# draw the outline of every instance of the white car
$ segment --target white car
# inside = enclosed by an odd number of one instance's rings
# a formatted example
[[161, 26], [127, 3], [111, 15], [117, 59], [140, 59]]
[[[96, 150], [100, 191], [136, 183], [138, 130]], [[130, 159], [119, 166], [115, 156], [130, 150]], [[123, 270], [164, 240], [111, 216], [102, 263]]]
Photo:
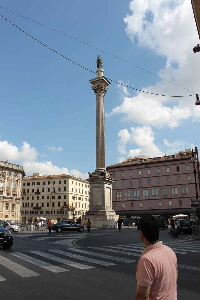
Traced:
[[17, 232], [21, 229], [20, 228], [19, 226], [14, 224], [9, 221], [5, 221], [4, 226], [6, 228], [11, 232]]

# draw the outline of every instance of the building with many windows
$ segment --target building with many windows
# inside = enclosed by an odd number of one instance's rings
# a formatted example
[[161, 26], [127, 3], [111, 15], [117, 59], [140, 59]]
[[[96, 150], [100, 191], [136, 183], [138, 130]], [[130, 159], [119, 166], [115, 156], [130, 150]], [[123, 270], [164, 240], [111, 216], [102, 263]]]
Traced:
[[197, 148], [194, 154], [191, 150], [187, 150], [176, 155], [166, 155], [163, 157], [157, 157], [144, 159], [140, 158], [128, 159], [124, 162], [107, 167], [107, 169], [112, 175], [113, 181], [113, 209], [115, 209], [116, 213], [122, 216], [131, 215], [141, 215], [145, 213], [165, 215], [165, 216], [177, 213], [193, 213], [195, 209], [191, 208], [190, 200], [198, 198], [199, 188], [198, 156]]
[[22, 204], [21, 213], [24, 220], [28, 219], [30, 220], [37, 217], [42, 217], [52, 219], [73, 219], [75, 220], [84, 215], [89, 208], [89, 184], [87, 180], [85, 180], [64, 174], [60, 175], [47, 175], [43, 176], [36, 172], [33, 176], [25, 177], [23, 181], [22, 200]]
[[6, 161], [0, 161], [0, 220], [9, 220], [15, 223], [17, 223], [21, 221], [21, 191], [22, 179], [25, 174], [22, 166], [17, 165], [10, 163]]

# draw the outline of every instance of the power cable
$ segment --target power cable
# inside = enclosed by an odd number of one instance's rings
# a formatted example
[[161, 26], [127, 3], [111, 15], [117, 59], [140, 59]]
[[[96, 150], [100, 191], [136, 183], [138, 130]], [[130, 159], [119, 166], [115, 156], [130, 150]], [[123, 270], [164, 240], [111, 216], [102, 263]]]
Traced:
[[11, 10], [7, 8], [0, 5], [0, 8], [17, 15], [20, 17], [37, 24], [57, 33], [71, 39], [75, 41], [83, 44], [87, 46], [102, 52], [119, 60], [123, 62], [139, 69], [145, 72], [155, 76], [163, 80], [187, 91], [191, 93], [195, 94], [195, 93], [188, 89], [169, 80], [154, 73], [136, 65], [121, 58], [104, 50], [85, 42], [71, 36], [67, 34], [53, 28], [47, 25], [41, 23], [25, 16]]
[[[83, 66], [68, 58], [64, 55], [53, 49], [48, 46], [31, 35], [9, 20], [1, 14], [0, 13], [0, 17], [1, 17], [10, 24], [38, 43], [48, 49], [55, 53], [61, 57], [69, 61], [79, 67], [86, 70], [91, 73], [96, 74], [95, 72]], [[106, 78], [108, 80], [112, 82], [130, 89], [134, 90], [148, 94], [165, 97], [177, 97], [182, 98], [180, 97], [185, 97], [187, 96], [179, 95], [174, 95], [170, 96], [162, 94], [159, 94], [138, 89], [131, 86], [126, 85], [120, 82], [116, 81], [112, 79]], [[188, 95], [190, 97], [194, 95]]]

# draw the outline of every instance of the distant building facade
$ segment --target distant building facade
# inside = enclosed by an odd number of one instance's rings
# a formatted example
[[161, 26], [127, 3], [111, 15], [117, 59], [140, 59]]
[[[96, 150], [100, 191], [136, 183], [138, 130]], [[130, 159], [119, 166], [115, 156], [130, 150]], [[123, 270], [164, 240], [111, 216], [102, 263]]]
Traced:
[[185, 152], [180, 152], [176, 155], [143, 159], [137, 158], [133, 159], [129, 159], [125, 162], [107, 167], [113, 179], [113, 208], [116, 212], [118, 214], [122, 216], [130, 215], [134, 216], [141, 215], [145, 213], [154, 214], [159, 214], [164, 216], [171, 215], [178, 213], [194, 213], [194, 208], [191, 207], [190, 200], [198, 198], [199, 190], [198, 153], [197, 155], [190, 150], [186, 150]]
[[23, 176], [25, 175], [24, 171], [22, 166], [17, 165], [10, 163], [6, 161], [0, 161], [0, 220], [9, 220], [15, 223], [20, 222], [21, 220], [21, 189]]
[[67, 175], [47, 175], [43, 176], [36, 172], [33, 176], [25, 177], [23, 181], [22, 198], [22, 206], [21, 211], [22, 217], [24, 221], [28, 219], [30, 220], [37, 217], [42, 217], [50, 219], [73, 219], [75, 220], [85, 215], [86, 212], [89, 208], [89, 185], [88, 181], [82, 179]]

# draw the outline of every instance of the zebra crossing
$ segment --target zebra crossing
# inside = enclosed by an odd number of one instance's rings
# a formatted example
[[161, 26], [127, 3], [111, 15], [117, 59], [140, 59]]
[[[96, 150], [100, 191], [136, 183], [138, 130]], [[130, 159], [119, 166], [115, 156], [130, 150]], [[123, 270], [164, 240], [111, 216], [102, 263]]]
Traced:
[[[116, 267], [116, 265], [123, 263], [136, 265], [139, 258], [144, 247], [142, 243], [137, 244], [119, 245], [112, 246], [90, 247], [85, 248], [73, 247], [68, 247], [63, 250], [59, 250], [33, 251], [6, 253], [6, 257], [0, 254], [0, 265], [22, 278], [34, 277], [41, 275], [40, 268], [48, 272], [51, 272], [55, 274], [68, 272], [74, 269], [79, 270], [88, 270], [96, 268], [97, 266], [104, 267]], [[200, 243], [195, 241], [175, 240], [177, 241], [169, 241], [165, 244], [169, 246], [177, 253], [183, 255], [190, 253], [195, 254], [200, 252]], [[184, 265], [179, 264], [178, 267], [183, 269], [195, 271], [200, 271], [200, 267]], [[1, 274], [3, 269], [1, 267], [0, 276], [0, 283], [8, 280]], [[26, 267], [22, 265], [26, 261]], [[34, 265], [34, 271], [32, 269]], [[37, 267], [36, 272], [35, 267]]]

